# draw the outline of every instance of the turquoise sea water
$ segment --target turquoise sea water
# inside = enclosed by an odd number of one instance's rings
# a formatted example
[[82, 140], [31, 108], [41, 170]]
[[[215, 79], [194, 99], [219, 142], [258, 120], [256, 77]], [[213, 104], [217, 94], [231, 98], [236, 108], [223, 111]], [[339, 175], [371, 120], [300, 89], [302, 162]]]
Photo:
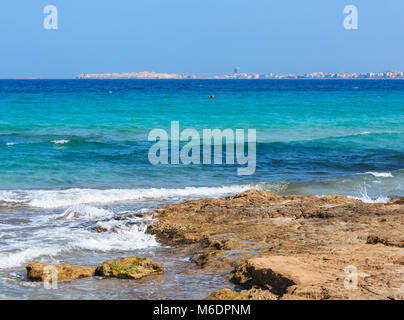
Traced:
[[[103, 259], [151, 250], [159, 247], [153, 238], [144, 233], [144, 223], [136, 219], [132, 223], [109, 221], [111, 217], [132, 212], [146, 212], [148, 208], [165, 202], [200, 197], [229, 195], [252, 187], [284, 194], [343, 194], [367, 201], [388, 201], [389, 197], [404, 196], [404, 81], [346, 80], [256, 80], [35, 80], [2, 80], [0, 84], [0, 275], [6, 290], [0, 289], [0, 297], [37, 297], [34, 289], [28, 291], [24, 277], [23, 265], [31, 261], [97, 263]], [[147, 152], [153, 143], [147, 141], [148, 133], [157, 127], [169, 130], [171, 121], [179, 121], [181, 130], [186, 128], [205, 129], [257, 129], [257, 169], [253, 176], [237, 176], [237, 165], [150, 165]], [[100, 235], [89, 231], [94, 226], [121, 229], [119, 234]], [[85, 297], [85, 293], [67, 286], [68, 297]], [[40, 294], [51, 297], [56, 294], [45, 291]]]
[[[404, 81], [229, 81], [211, 80], [180, 81], [176, 80], [82, 81], [73, 80], [45, 81], [0, 81], [0, 189], [39, 189], [80, 187], [93, 188], [132, 188], [204, 186], [214, 186], [255, 182], [298, 182], [341, 181], [342, 177], [371, 172], [392, 172], [401, 177], [404, 160]], [[180, 129], [191, 127], [200, 131], [204, 128], [256, 129], [258, 142], [257, 151], [257, 170], [255, 176], [237, 177], [234, 166], [174, 166], [153, 166], [148, 162], [147, 153], [152, 143], [147, 141], [148, 132], [155, 128], [163, 128], [169, 131], [170, 121], [180, 121]], [[393, 186], [376, 195], [399, 194], [403, 192]], [[341, 190], [350, 193], [356, 190]]]

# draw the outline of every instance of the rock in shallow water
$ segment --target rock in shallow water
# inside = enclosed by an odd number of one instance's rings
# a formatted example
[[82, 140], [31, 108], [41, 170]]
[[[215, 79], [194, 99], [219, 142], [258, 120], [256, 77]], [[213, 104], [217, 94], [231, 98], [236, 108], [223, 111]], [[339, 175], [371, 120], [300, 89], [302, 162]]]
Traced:
[[54, 265], [50, 264], [40, 263], [34, 263], [26, 266], [27, 272], [27, 276], [30, 281], [51, 281], [56, 280], [57, 282], [61, 282], [79, 279], [87, 277], [92, 277], [95, 273], [96, 267], [86, 266], [80, 266], [69, 264]]
[[96, 270], [95, 275], [98, 276], [128, 279], [139, 279], [145, 276], [153, 274], [163, 274], [163, 263], [157, 263], [148, 258], [130, 257], [126, 258], [105, 261], [99, 265]]
[[69, 264], [56, 265], [41, 263], [34, 263], [26, 266], [27, 272], [27, 276], [30, 281], [47, 281], [52, 282], [54, 281], [61, 282], [79, 279], [87, 277], [100, 276], [109, 278], [134, 279], [138, 279], [151, 274], [163, 274], [163, 263], [154, 263], [150, 258], [130, 257], [105, 261], [97, 267], [91, 266], [80, 266]]

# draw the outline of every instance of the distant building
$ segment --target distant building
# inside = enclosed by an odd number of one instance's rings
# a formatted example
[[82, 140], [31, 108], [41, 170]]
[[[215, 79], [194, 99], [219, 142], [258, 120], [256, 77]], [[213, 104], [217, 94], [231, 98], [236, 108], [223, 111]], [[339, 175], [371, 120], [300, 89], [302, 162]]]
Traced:
[[143, 72], [119, 73], [97, 74], [82, 74], [78, 75], [77, 79], [204, 79], [202, 78], [209, 79], [404, 79], [404, 72], [397, 71], [373, 72], [351, 73], [340, 72], [336, 73], [331, 73], [317, 72], [302, 74], [276, 74], [270, 73], [266, 74], [250, 73], [241, 73], [239, 67], [236, 67], [233, 74], [225, 75], [219, 75], [207, 77], [199, 77], [195, 75], [161, 73], [145, 71]]

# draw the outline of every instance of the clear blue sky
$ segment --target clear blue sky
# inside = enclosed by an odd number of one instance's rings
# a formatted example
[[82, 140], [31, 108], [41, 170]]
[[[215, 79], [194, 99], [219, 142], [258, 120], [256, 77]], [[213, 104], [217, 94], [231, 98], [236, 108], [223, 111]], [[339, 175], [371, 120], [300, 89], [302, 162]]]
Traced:
[[[381, 71], [391, 69], [404, 71], [404, 1], [398, 0], [183, 0], [0, 0], [0, 78], [21, 77], [72, 78], [79, 73], [129, 72], [148, 71], [209, 75], [231, 73], [236, 66], [240, 66], [242, 72], [277, 73], [301, 73], [318, 71], [333, 72], [341, 71], [350, 72]], [[355, 4], [359, 10], [359, 29], [348, 31], [343, 28], [344, 7], [349, 4]], [[49, 4], [56, 5], [59, 11], [59, 30], [47, 30], [43, 29], [44, 7]]]

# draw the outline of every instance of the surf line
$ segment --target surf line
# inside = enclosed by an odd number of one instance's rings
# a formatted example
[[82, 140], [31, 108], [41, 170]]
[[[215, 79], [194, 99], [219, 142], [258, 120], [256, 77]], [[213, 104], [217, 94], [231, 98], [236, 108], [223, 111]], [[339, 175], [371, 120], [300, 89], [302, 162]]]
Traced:
[[[245, 138], [245, 129], [233, 129], [202, 129], [202, 137], [196, 129], [192, 128], [188, 128], [181, 131], [179, 121], [171, 121], [170, 136], [165, 129], [155, 129], [151, 130], [148, 136], [148, 141], [158, 141], [149, 149], [148, 156], [149, 162], [154, 165], [167, 164], [177, 165], [181, 163], [185, 165], [198, 164], [211, 165], [212, 163], [216, 165], [233, 165], [236, 163], [242, 167], [237, 168], [237, 175], [253, 175], [256, 170], [256, 129], [247, 129], [247, 141]], [[180, 151], [180, 142], [188, 142], [183, 146]], [[223, 154], [223, 145], [226, 145], [226, 152]], [[247, 145], [247, 154], [245, 154], [245, 146]], [[212, 147], [213, 149], [213, 162], [212, 159]]]

